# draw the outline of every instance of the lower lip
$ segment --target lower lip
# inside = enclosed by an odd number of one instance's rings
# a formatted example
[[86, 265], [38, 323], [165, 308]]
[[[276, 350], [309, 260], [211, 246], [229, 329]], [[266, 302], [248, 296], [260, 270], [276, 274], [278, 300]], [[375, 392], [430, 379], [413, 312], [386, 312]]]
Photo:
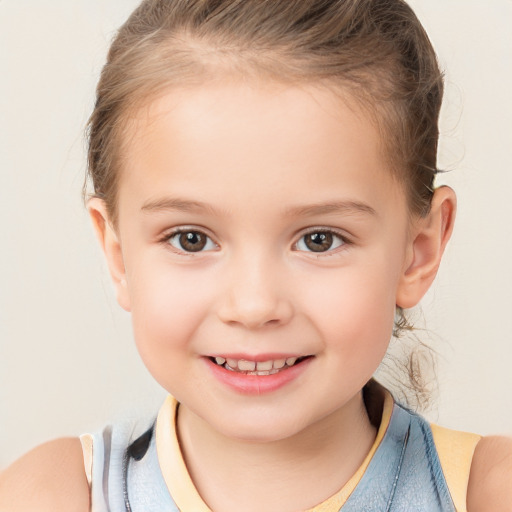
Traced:
[[276, 391], [298, 378], [307, 368], [314, 357], [309, 357], [298, 364], [274, 374], [270, 375], [251, 375], [233, 371], [227, 370], [223, 367], [216, 364], [208, 358], [205, 359], [211, 371], [216, 378], [224, 384], [239, 393], [249, 395], [259, 395]]

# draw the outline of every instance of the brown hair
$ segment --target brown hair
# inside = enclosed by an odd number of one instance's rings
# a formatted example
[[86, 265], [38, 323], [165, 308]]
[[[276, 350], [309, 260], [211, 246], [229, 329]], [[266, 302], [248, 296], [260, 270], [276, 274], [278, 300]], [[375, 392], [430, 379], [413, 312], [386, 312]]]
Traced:
[[438, 135], [438, 119], [443, 93], [443, 81], [434, 50], [422, 26], [409, 6], [401, 0], [144, 0], [120, 29], [112, 44], [97, 89], [96, 105], [89, 122], [88, 174], [92, 182], [94, 195], [105, 199], [112, 222], [116, 223], [116, 191], [122, 159], [122, 137], [127, 119], [135, 109], [171, 86], [193, 85], [231, 74], [245, 80], [266, 78], [293, 83], [311, 82], [329, 86], [357, 100], [373, 118], [381, 134], [390, 169], [405, 188], [411, 213], [424, 216], [429, 210], [436, 167]]

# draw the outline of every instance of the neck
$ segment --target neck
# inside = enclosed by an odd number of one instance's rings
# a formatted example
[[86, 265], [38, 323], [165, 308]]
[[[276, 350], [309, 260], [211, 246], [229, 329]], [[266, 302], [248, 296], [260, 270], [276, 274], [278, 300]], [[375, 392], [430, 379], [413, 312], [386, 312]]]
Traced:
[[291, 512], [311, 508], [338, 492], [357, 470], [370, 450], [375, 438], [375, 428], [370, 424], [361, 392], [342, 408], [291, 437], [271, 442], [259, 443], [229, 438], [214, 430], [199, 417], [184, 406], [180, 406], [178, 418], [178, 429], [180, 444], [187, 467], [197, 489], [203, 499], [214, 512], [239, 512], [241, 503], [245, 511]]

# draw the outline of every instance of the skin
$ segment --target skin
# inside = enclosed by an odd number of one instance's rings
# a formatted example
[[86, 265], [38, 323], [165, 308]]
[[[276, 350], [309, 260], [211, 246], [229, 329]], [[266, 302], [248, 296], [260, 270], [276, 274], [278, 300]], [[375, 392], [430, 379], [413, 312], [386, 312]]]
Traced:
[[0, 473], [0, 511], [5, 512], [89, 512], [89, 492], [84, 470], [81, 446], [78, 438], [64, 438], [48, 442], [35, 448], [16, 461], [8, 468]]
[[[410, 215], [403, 190], [386, 166], [378, 131], [356, 106], [327, 90], [312, 86], [287, 87], [272, 83], [244, 85], [232, 81], [170, 92], [136, 113], [127, 128], [125, 154], [118, 192], [118, 224], [114, 229], [101, 199], [90, 200], [90, 212], [108, 263], [120, 305], [131, 313], [138, 350], [152, 375], [181, 402], [177, 427], [186, 463], [198, 491], [212, 510], [229, 512], [243, 510], [296, 511], [315, 506], [336, 492], [358, 468], [376, 437], [362, 401], [361, 389], [381, 362], [391, 336], [395, 306], [409, 308], [418, 303], [433, 281], [453, 226], [455, 203], [454, 192], [445, 187], [435, 191], [430, 214], [422, 219]], [[220, 356], [265, 360], [268, 355], [309, 356], [295, 378], [274, 390], [247, 395], [217, 379], [209, 357]], [[478, 446], [472, 469], [468, 511], [489, 510], [490, 501], [478, 502], [480, 495], [496, 501], [496, 494], [485, 493], [485, 474], [491, 466], [512, 471], [502, 453], [496, 457], [503, 445], [487, 441]], [[202, 251], [187, 252], [175, 230], [202, 234], [207, 242]], [[332, 233], [334, 242], [323, 252], [312, 252], [306, 242], [308, 233]], [[69, 452], [69, 465], [75, 469], [80, 459], [76, 445]], [[497, 486], [502, 511], [511, 502]]]

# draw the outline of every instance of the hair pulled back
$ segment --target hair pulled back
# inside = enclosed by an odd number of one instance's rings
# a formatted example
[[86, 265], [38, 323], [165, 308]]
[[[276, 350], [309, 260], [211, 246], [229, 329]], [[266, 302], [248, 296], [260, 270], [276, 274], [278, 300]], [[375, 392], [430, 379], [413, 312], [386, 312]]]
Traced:
[[324, 83], [348, 93], [371, 114], [380, 130], [391, 170], [405, 187], [411, 212], [420, 215], [428, 213], [436, 168], [438, 133], [438, 118], [443, 94], [443, 82], [434, 51], [424, 30], [410, 7], [401, 0], [144, 0], [120, 29], [112, 44], [97, 89], [97, 99], [89, 124], [88, 172], [93, 188], [93, 194], [105, 200], [112, 220], [116, 222], [116, 193], [122, 159], [121, 143], [127, 117], [140, 105], [169, 87], [198, 84], [232, 73], [246, 80], [263, 77], [292, 83], [311, 82]]
[[[438, 121], [443, 92], [443, 78], [429, 38], [411, 8], [401, 0], [144, 0], [119, 30], [112, 44], [98, 84], [95, 107], [89, 121], [88, 174], [95, 195], [105, 200], [110, 218], [115, 227], [117, 220], [117, 192], [123, 153], [123, 137], [128, 120], [136, 110], [172, 87], [194, 86], [231, 76], [245, 81], [269, 79], [292, 84], [310, 83], [327, 86], [354, 100], [371, 116], [380, 132], [384, 153], [389, 169], [405, 189], [411, 214], [424, 215], [429, 211], [437, 165]], [[408, 374], [414, 402], [424, 403], [426, 396], [414, 351], [406, 357], [404, 365]], [[399, 308], [395, 332], [411, 329]]]

